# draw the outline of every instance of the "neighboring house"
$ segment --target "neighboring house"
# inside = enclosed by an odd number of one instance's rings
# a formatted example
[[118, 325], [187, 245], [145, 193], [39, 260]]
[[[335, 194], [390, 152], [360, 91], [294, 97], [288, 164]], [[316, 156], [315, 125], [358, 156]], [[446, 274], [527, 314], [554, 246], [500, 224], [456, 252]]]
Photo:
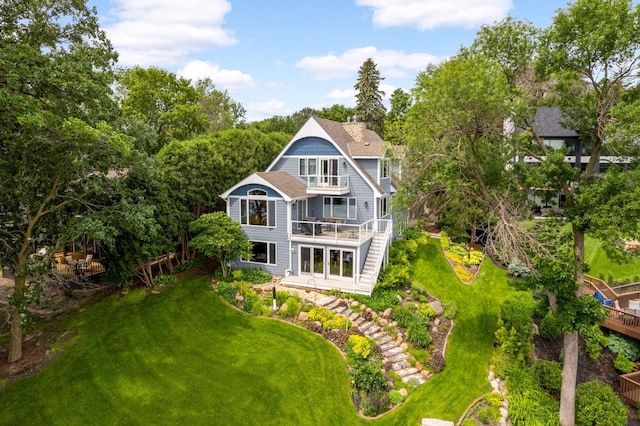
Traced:
[[[554, 107], [539, 107], [532, 123], [532, 127], [535, 132], [544, 142], [547, 147], [554, 150], [565, 150], [565, 161], [582, 171], [586, 169], [591, 153], [591, 147], [582, 145], [577, 131], [563, 127], [562, 123], [566, 121], [560, 108]], [[548, 191], [542, 188], [532, 191], [530, 197], [537, 206], [543, 208], [557, 206], [561, 209], [564, 204], [564, 195], [560, 192]], [[604, 148], [598, 160], [597, 169], [599, 173], [603, 173], [613, 164], [626, 165], [631, 161], [627, 158], [609, 155]], [[540, 162], [538, 158], [531, 156], [516, 156], [515, 161], [523, 162], [534, 165]], [[541, 159], [546, 158], [541, 155]]]
[[253, 244], [252, 259], [237, 259], [235, 267], [260, 267], [271, 274], [283, 276], [280, 283], [318, 289], [339, 289], [346, 292], [370, 295], [376, 283], [379, 272], [386, 262], [389, 245], [397, 229], [391, 211], [391, 198], [397, 187], [391, 176], [392, 169], [390, 160], [385, 155], [385, 143], [376, 133], [367, 129], [365, 123], [355, 122], [343, 123], [312, 117], [301, 128], [265, 172], [254, 173], [241, 181], [220, 196], [227, 201], [227, 214], [242, 226], [243, 231]]

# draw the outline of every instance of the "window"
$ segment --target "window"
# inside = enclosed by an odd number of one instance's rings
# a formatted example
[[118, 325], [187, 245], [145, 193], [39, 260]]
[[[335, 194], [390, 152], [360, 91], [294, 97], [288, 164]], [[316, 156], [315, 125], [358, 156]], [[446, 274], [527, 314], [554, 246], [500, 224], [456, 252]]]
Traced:
[[299, 176], [313, 176], [317, 175], [317, 158], [310, 158], [301, 157], [299, 160]]
[[329, 271], [330, 275], [346, 277], [353, 277], [353, 251], [349, 251], [336, 249], [330, 249], [330, 258]]
[[389, 200], [388, 196], [383, 196], [385, 197], [380, 198], [378, 202], [379, 208], [379, 212], [378, 210], [379, 217], [383, 217], [389, 214]]
[[350, 197], [324, 197], [323, 217], [351, 219], [357, 219], [357, 213], [356, 198]]
[[390, 163], [388, 159], [381, 159], [380, 162], [380, 177], [383, 178], [387, 178], [389, 177], [390, 167]]
[[258, 242], [252, 242], [252, 255], [250, 261], [252, 262], [270, 264], [276, 264], [276, 243]]
[[247, 192], [248, 197], [240, 200], [240, 216], [241, 224], [257, 226], [265, 226], [276, 227], [276, 211], [274, 200], [268, 200], [266, 191], [260, 190], [251, 190]]

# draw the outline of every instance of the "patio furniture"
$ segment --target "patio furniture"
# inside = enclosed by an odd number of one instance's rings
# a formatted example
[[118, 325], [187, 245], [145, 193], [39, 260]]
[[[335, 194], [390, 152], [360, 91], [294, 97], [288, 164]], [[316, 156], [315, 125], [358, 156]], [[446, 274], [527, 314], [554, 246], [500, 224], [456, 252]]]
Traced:
[[89, 254], [84, 258], [86, 259], [81, 259], [77, 261], [77, 264], [80, 269], [84, 271], [88, 269], [92, 262], [93, 258], [93, 254]]
[[640, 310], [640, 299], [633, 299], [629, 300], [629, 309], [638, 310]]
[[[309, 235], [313, 235], [315, 232], [315, 235], [322, 235], [322, 226], [317, 217], [306, 217], [304, 222], [300, 224], [304, 234]], [[319, 222], [317, 223], [310, 223], [312, 222]]]

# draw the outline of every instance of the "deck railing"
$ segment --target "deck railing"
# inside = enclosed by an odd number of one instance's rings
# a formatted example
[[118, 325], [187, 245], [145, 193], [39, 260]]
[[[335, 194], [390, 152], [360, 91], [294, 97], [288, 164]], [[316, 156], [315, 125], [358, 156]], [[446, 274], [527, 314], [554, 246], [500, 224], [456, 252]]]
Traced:
[[371, 220], [361, 224], [352, 224], [329, 222], [308, 220], [302, 221], [292, 221], [292, 233], [296, 236], [308, 237], [312, 239], [326, 239], [341, 240], [355, 242], [361, 242], [372, 236], [374, 232], [373, 226], [375, 222]]
[[619, 376], [619, 386], [620, 384], [619, 394], [622, 400], [626, 403], [632, 406], [636, 406], [637, 402], [640, 401], [640, 372], [634, 372]]

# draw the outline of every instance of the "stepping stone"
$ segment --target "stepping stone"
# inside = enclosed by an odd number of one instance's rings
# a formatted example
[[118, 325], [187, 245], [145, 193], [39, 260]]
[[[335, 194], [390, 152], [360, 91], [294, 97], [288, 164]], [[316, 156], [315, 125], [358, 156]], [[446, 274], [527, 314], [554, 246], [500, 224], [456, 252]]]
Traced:
[[382, 328], [376, 325], [371, 326], [373, 327], [368, 328], [365, 334], [370, 335], [372, 335], [377, 332]]
[[360, 325], [359, 327], [362, 332], [364, 332], [373, 326], [375, 325], [371, 322], [369, 322], [367, 321]]
[[338, 306], [334, 311], [338, 314], [342, 314], [349, 309], [345, 306]]
[[415, 375], [410, 375], [403, 377], [402, 376], [402, 381], [406, 383], [407, 383], [413, 378], [417, 379], [420, 384], [424, 384], [426, 381], [426, 379], [422, 376], [418, 374], [413, 374]]
[[403, 349], [397, 346], [395, 347], [383, 352], [384, 355], [388, 358], [398, 354], [403, 353]]
[[380, 346], [392, 341], [394, 341], [393, 338], [385, 333], [385, 335], [380, 338], [376, 338], [375, 336], [381, 333], [377, 333], [372, 337], [378, 342], [376, 343]]
[[354, 321], [355, 324], [359, 326], [367, 321], [362, 317], [360, 317], [358, 318]]
[[371, 338], [377, 341], [379, 345], [380, 344], [382, 343], [379, 341], [385, 337], [389, 337], [389, 340], [392, 340], [390, 336], [388, 336], [386, 332], [382, 331], [372, 334]]
[[395, 347], [397, 347], [399, 346], [395, 343], [396, 342], [391, 340], [391, 341], [388, 342], [379, 346], [380, 350], [383, 352], [384, 352]]
[[334, 310], [339, 307], [340, 303], [340, 299], [336, 299], [331, 303], [327, 305], [325, 305], [326, 308], [330, 310]]
[[348, 316], [349, 320], [353, 321], [357, 320], [360, 316], [360, 314], [355, 312], [352, 312], [349, 317]]
[[400, 377], [404, 377], [408, 376], [413, 375], [419, 371], [417, 369], [413, 367], [408, 367], [410, 368], [406, 368], [396, 371], [396, 372]]
[[388, 356], [387, 358], [390, 362], [395, 363], [405, 360], [408, 358], [408, 355], [403, 352], [397, 354], [392, 356]]
[[324, 296], [316, 301], [316, 305], [319, 306], [325, 306], [331, 303], [335, 300], [335, 297], [333, 296]]
[[398, 371], [412, 367], [410, 366], [412, 365], [405, 360], [403, 360], [396, 363], [393, 363], [391, 369], [394, 371]]

